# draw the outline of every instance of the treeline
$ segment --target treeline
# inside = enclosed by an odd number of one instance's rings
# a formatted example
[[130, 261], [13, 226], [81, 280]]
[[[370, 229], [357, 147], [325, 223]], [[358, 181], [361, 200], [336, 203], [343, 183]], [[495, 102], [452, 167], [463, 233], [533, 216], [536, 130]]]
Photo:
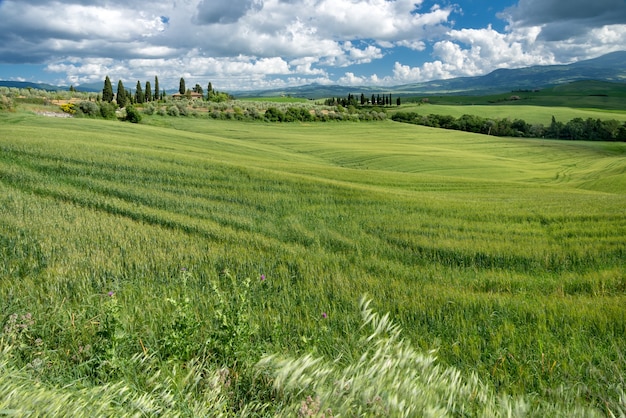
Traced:
[[[166, 91], [160, 89], [158, 76], [155, 76], [154, 83], [154, 88], [148, 80], [143, 84], [138, 79], [134, 93], [125, 88], [122, 80], [118, 81], [116, 92], [114, 95], [112, 83], [108, 75], [106, 76], [102, 92], [102, 96], [96, 100], [110, 103], [115, 102], [119, 108], [123, 108], [129, 105], [139, 104], [162, 101], [167, 95]], [[203, 88], [197, 83], [193, 89], [187, 89], [184, 78], [181, 77], [179, 84], [179, 92], [173, 97], [198, 98], [205, 99]], [[220, 92], [214, 89], [210, 81], [207, 86], [207, 91], [206, 100], [220, 102], [233, 99], [233, 97], [226, 93]]]
[[[364, 106], [368, 105], [377, 106], [391, 106], [393, 103], [393, 99], [391, 94], [386, 95], [372, 94], [371, 98], [367, 98], [363, 93], [362, 92], [359, 98], [351, 94], [346, 97], [333, 97], [325, 100], [324, 104], [330, 106], [341, 106], [345, 107], [354, 106]], [[396, 105], [401, 106], [401, 100], [398, 96], [396, 100]]]
[[558, 121], [553, 117], [550, 126], [545, 126], [541, 124], [530, 124], [521, 119], [494, 119], [466, 114], [458, 118], [448, 115], [439, 115], [433, 114], [421, 115], [416, 112], [397, 112], [391, 118], [395, 121], [445, 129], [450, 129], [496, 136], [541, 138], [573, 140], [612, 141], [626, 141], [626, 124], [616, 120], [604, 120], [589, 118], [585, 119], [575, 118], [566, 123]]

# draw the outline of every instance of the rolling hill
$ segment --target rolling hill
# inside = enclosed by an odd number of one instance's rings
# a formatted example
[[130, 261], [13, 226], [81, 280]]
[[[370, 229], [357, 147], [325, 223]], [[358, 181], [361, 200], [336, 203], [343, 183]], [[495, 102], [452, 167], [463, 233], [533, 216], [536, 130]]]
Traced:
[[596, 58], [565, 65], [537, 66], [515, 69], [498, 69], [486, 75], [473, 77], [463, 77], [444, 80], [439, 80], [388, 87], [357, 86], [359, 87], [314, 84], [284, 89], [263, 90], [247, 92], [232, 92], [239, 97], [256, 97], [286, 95], [297, 97], [305, 97], [314, 99], [332, 96], [344, 96], [350, 93], [354, 94], [391, 93], [397, 96], [404, 96], [430, 94], [464, 94], [479, 95], [509, 92], [513, 90], [534, 90], [584, 80], [593, 80], [617, 83], [626, 83], [626, 50], [609, 54]]

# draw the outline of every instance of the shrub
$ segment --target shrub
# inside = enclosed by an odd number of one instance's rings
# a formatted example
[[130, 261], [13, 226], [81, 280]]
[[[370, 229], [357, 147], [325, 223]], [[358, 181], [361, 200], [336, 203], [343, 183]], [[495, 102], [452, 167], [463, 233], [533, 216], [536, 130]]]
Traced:
[[77, 110], [75, 105], [71, 103], [66, 103], [62, 105], [60, 105], [61, 110], [66, 113], [73, 115], [75, 114]]
[[176, 106], [179, 112], [179, 115], [182, 116], [188, 116], [189, 114], [188, 108], [186, 104], [182, 102], [178, 103], [176, 103]]
[[14, 107], [13, 100], [9, 97], [3, 95], [1, 96], [0, 97], [0, 111], [3, 110], [8, 111], [13, 110]]
[[266, 120], [273, 122], [279, 121], [283, 121], [285, 118], [284, 114], [281, 111], [274, 107], [269, 107], [265, 112], [264, 116]]
[[126, 106], [126, 116], [124, 120], [133, 123], [138, 123], [140, 122], [142, 118], [140, 113], [137, 109], [132, 106]]
[[172, 116], [176, 117], [180, 116], [180, 112], [178, 108], [179, 107], [172, 105], [174, 106], [170, 106], [167, 110], [167, 114], [170, 116]]
[[147, 115], [153, 115], [155, 112], [155, 108], [154, 104], [150, 103], [149, 103], [145, 105], [143, 109], [143, 113]]
[[105, 119], [115, 119], [116, 117], [116, 107], [114, 104], [106, 102], [101, 102], [99, 107], [100, 111], [100, 115]]
[[93, 102], [87, 101], [81, 101], [78, 106], [78, 110], [83, 114], [90, 117], [96, 117], [100, 115], [100, 110], [97, 104]]

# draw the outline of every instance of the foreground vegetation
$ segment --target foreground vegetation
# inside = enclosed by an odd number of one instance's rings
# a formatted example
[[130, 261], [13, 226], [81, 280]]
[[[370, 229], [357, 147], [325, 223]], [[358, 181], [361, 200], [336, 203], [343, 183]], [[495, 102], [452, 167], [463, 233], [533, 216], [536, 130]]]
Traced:
[[59, 416], [72, 412], [88, 415], [249, 416], [392, 416], [489, 415], [572, 416], [625, 414], [626, 336], [626, 219], [626, 144], [504, 139], [394, 123], [358, 124], [269, 124], [146, 115], [139, 126], [99, 120], [46, 118], [19, 112], [0, 114], [0, 294], [1, 329], [0, 390], [1, 413], [27, 415], [29, 410]]

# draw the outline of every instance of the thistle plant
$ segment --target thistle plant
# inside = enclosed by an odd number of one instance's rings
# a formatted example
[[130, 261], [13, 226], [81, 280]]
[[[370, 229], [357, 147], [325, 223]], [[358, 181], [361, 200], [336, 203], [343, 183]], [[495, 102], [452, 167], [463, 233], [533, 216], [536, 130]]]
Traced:
[[213, 315], [211, 335], [207, 341], [207, 347], [221, 362], [230, 359], [240, 360], [250, 352], [250, 346], [254, 329], [250, 323], [249, 300], [251, 288], [251, 278], [240, 280], [225, 269], [220, 276], [221, 281], [211, 280], [211, 287], [216, 298], [216, 304]]

